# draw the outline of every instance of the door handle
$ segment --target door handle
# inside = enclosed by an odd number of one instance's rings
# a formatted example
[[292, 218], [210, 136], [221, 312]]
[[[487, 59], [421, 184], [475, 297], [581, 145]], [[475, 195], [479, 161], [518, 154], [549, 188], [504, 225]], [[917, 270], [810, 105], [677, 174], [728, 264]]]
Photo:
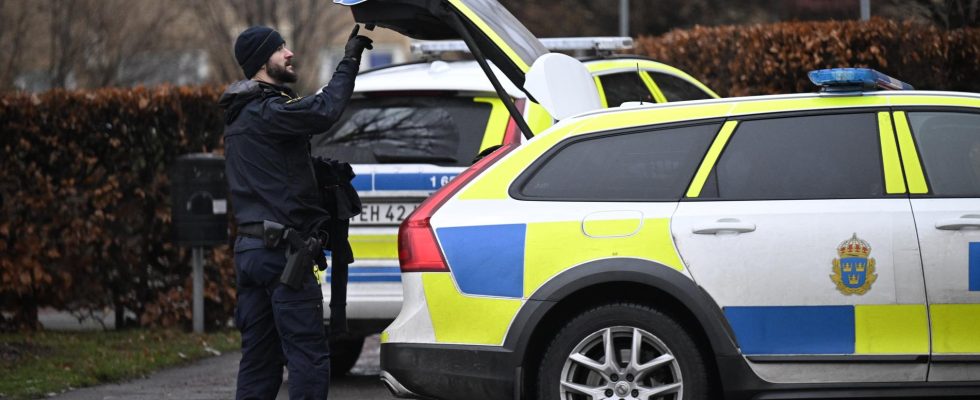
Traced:
[[733, 233], [737, 234], [751, 232], [756, 229], [756, 225], [748, 222], [743, 222], [736, 218], [723, 218], [711, 223], [694, 226], [692, 230], [694, 234], [716, 234]]
[[935, 225], [936, 228], [942, 230], [961, 230], [969, 228], [980, 228], [980, 215], [972, 214], [964, 215], [958, 218], [954, 218], [937, 221]]

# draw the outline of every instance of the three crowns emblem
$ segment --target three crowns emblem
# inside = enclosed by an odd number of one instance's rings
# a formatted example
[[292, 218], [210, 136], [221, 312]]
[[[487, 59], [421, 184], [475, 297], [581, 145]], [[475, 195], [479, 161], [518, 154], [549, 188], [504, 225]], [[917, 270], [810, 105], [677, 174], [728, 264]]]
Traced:
[[877, 278], [875, 271], [875, 258], [869, 258], [871, 247], [868, 242], [857, 237], [855, 233], [851, 238], [840, 243], [837, 249], [838, 257], [833, 260], [833, 272], [830, 276], [831, 280], [835, 283], [838, 290], [845, 295], [862, 295], [868, 292]]

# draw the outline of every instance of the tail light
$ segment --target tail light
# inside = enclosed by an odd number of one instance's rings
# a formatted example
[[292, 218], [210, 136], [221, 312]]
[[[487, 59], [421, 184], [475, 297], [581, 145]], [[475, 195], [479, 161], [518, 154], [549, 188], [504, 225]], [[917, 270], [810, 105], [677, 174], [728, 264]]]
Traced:
[[[503, 145], [498, 149], [471, 166], [429, 197], [400, 225], [398, 237], [398, 247], [401, 269], [402, 273], [417, 272], [449, 272], [448, 266], [440, 249], [430, 222], [431, 218], [437, 210], [463, 186], [520, 144], [519, 140]], [[515, 122], [511, 119], [508, 124], [506, 137], [520, 134]]]

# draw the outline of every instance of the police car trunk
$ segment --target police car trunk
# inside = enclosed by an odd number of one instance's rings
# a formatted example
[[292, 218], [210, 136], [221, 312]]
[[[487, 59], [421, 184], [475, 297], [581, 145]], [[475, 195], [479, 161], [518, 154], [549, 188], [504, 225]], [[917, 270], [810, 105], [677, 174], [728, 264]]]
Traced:
[[[351, 332], [347, 338], [332, 338], [334, 369], [339, 371], [356, 361], [364, 335], [380, 332], [401, 310], [402, 296], [397, 244], [398, 226], [430, 194], [444, 185], [474, 162], [474, 155], [489, 153], [502, 145], [516, 145], [533, 135], [523, 114], [526, 108], [537, 105], [524, 99], [537, 100], [549, 116], [562, 117], [602, 107], [591, 75], [582, 63], [564, 54], [553, 54], [495, 0], [452, 0], [444, 2], [420, 0], [334, 0], [351, 6], [356, 22], [391, 29], [418, 40], [463, 39], [475, 59], [470, 68], [479, 67], [486, 79], [474, 79], [473, 71], [456, 71], [439, 62], [366, 71], [358, 77], [352, 103], [330, 132], [313, 136], [311, 154], [350, 162], [357, 176], [353, 182], [364, 203], [363, 213], [351, 221], [350, 239], [356, 261], [350, 267], [347, 309]], [[528, 90], [526, 77], [536, 73], [549, 79], [537, 79], [536, 90]], [[325, 302], [330, 302], [329, 272], [322, 284]], [[549, 59], [548, 65], [536, 65], [538, 59]]]
[[[352, 243], [358, 262], [351, 267], [351, 285], [348, 311], [353, 326], [362, 311], [354, 305], [361, 289], [353, 285], [362, 279], [395, 282], [399, 279], [393, 244], [397, 232], [396, 225], [424, 197], [443, 185], [472, 162], [465, 155], [474, 148], [475, 141], [459, 140], [455, 148], [443, 133], [462, 130], [485, 132], [492, 125], [506, 137], [496, 144], [514, 146], [520, 143], [520, 134], [529, 139], [534, 136], [521, 110], [527, 105], [515, 97], [524, 97], [538, 104], [556, 120], [603, 107], [593, 78], [583, 63], [567, 55], [552, 53], [496, 0], [333, 0], [350, 7], [356, 22], [364, 24], [370, 29], [376, 26], [394, 30], [414, 39], [427, 40], [463, 39], [489, 82], [498, 102], [486, 107], [481, 94], [453, 92], [421, 92], [409, 90], [371, 104], [367, 101], [380, 93], [359, 93], [364, 97], [354, 101], [346, 119], [338, 123], [335, 134], [322, 136], [350, 139], [360, 135], [379, 137], [382, 145], [353, 151], [351, 157], [361, 150], [365, 161], [352, 159], [358, 177], [354, 184], [366, 203], [364, 215], [352, 221]], [[358, 146], [314, 142], [314, 154], [344, 159], [344, 151]], [[453, 110], [473, 116], [471, 120], [449, 123], [446, 116]], [[508, 117], [507, 123], [500, 124], [492, 117], [495, 112]], [[489, 152], [498, 146], [482, 146], [478, 147]], [[526, 96], [515, 96], [513, 88], [520, 90]], [[359, 80], [356, 87], [359, 92], [365, 89]], [[391, 386], [397, 386], [397, 380], [390, 378]], [[425, 163], [409, 165], [398, 161]]]

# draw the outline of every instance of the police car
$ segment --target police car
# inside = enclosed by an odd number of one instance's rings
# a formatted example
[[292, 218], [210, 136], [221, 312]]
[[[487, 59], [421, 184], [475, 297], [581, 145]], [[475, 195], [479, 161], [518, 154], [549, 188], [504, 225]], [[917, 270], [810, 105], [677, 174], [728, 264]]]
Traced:
[[500, 5], [488, 0], [369, 0], [351, 8], [356, 19], [417, 36], [460, 35], [561, 122], [522, 144], [507, 144], [484, 158], [427, 199], [400, 227], [399, 249], [405, 298], [399, 317], [382, 333], [382, 378], [398, 396], [446, 399], [691, 399], [980, 395], [980, 94], [872, 89], [910, 89], [906, 84], [865, 69], [813, 72], [821, 93], [693, 101], [595, 111], [600, 101], [589, 97], [588, 74], [571, 60], [545, 52]]
[[[519, 143], [524, 139], [490, 81], [475, 60], [444, 61], [440, 59], [470, 51], [462, 41], [421, 41], [412, 44], [412, 50], [425, 61], [364, 71], [357, 77], [353, 100], [345, 113], [330, 131], [311, 140], [312, 154], [351, 162], [357, 176], [354, 183], [364, 202], [364, 212], [351, 221], [351, 241], [356, 261], [350, 268], [347, 308], [352, 334], [332, 337], [333, 373], [345, 374], [358, 359], [365, 335], [377, 334], [396, 317], [401, 306], [402, 292], [397, 250], [397, 227], [428, 195], [448, 182], [481, 155], [507, 144]], [[716, 94], [700, 82], [682, 71], [665, 64], [633, 56], [612, 56], [611, 52], [632, 48], [632, 38], [555, 38], [541, 40], [547, 48], [555, 51], [578, 52], [588, 56], [584, 63], [592, 74], [602, 106], [616, 106], [628, 102], [660, 102], [715, 98]], [[505, 77], [497, 67], [490, 65], [507, 96], [513, 100], [534, 133], [542, 131], [554, 123], [552, 117]], [[330, 274], [322, 284], [325, 302], [330, 302]]]

